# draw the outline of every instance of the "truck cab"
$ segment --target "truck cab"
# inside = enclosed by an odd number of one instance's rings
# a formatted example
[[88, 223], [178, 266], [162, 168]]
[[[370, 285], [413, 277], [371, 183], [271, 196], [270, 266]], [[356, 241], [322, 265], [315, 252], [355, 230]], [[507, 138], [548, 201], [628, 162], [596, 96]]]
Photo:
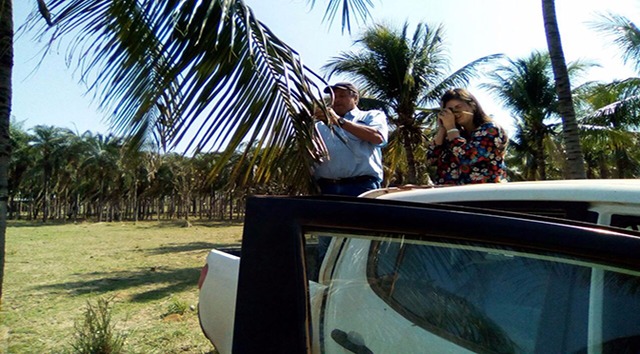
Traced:
[[[636, 256], [640, 250], [640, 182], [611, 180], [538, 182], [432, 188], [394, 188], [371, 191], [358, 198], [332, 197], [256, 197], [248, 200], [241, 259], [212, 249], [207, 259], [208, 269], [203, 274], [200, 295], [199, 314], [203, 330], [219, 352], [282, 352], [343, 353], [467, 353], [486, 352], [509, 353], [571, 352], [598, 353], [640, 350], [640, 264]], [[315, 279], [311, 279], [305, 248], [318, 236], [333, 236], [332, 242]]]

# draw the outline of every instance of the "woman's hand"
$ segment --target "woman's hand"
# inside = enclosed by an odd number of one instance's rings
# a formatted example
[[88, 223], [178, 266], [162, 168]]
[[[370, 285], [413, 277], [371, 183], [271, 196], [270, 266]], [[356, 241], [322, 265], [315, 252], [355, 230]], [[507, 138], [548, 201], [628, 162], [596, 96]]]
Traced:
[[456, 127], [455, 122], [455, 116], [453, 112], [450, 108], [446, 108], [444, 109], [438, 113], [438, 123], [440, 127], [447, 131]]

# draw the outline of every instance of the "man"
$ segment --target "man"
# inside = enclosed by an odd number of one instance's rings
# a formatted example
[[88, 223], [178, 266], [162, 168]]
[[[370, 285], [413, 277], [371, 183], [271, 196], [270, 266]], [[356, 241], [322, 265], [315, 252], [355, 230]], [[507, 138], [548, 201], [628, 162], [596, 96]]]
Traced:
[[[359, 94], [357, 88], [353, 84], [346, 82], [341, 82], [325, 88], [324, 92], [329, 93], [333, 91], [333, 103], [326, 113], [320, 109], [316, 110], [314, 116], [322, 122], [317, 122], [317, 128], [328, 150], [328, 157], [314, 169], [314, 176], [322, 194], [357, 196], [369, 190], [379, 188], [383, 178], [382, 156], [381, 147], [387, 143], [388, 133], [387, 119], [384, 113], [376, 110], [368, 111], [362, 111], [358, 109]], [[318, 241], [318, 269], [330, 243], [331, 237], [319, 236]]]
[[353, 84], [346, 82], [340, 82], [324, 89], [325, 94], [333, 91], [334, 99], [333, 103], [326, 113], [319, 109], [315, 113], [315, 118], [322, 121], [317, 123], [318, 130], [328, 150], [329, 157], [315, 168], [314, 175], [322, 194], [327, 194], [357, 196], [366, 191], [379, 188], [383, 177], [382, 158], [381, 147], [387, 143], [388, 131], [387, 119], [384, 113], [376, 110], [368, 111], [358, 110], [359, 92]]

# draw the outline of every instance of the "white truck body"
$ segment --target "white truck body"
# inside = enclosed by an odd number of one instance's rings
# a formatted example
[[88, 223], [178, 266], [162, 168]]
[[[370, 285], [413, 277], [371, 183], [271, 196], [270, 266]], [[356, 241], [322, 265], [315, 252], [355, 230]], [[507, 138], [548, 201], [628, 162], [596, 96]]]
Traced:
[[[376, 353], [412, 353], [421, 348], [428, 348], [430, 353], [472, 353], [474, 348], [450, 339], [449, 335], [430, 331], [412, 321], [410, 316], [402, 315], [372, 288], [367, 262], [373, 238], [352, 238], [334, 237], [320, 268], [317, 282], [310, 280], [309, 291], [312, 336], [311, 349], [312, 353], [332, 353], [369, 352], [362, 349], [346, 350], [339, 340], [332, 340], [328, 337], [345, 337], [348, 342]], [[360, 197], [420, 203], [452, 203], [460, 205], [483, 203], [488, 207], [501, 201], [509, 204], [542, 202], [543, 207], [555, 208], [554, 203], [581, 203], [587, 205], [586, 210], [596, 215], [595, 224], [610, 225], [613, 215], [640, 219], [640, 181], [619, 180], [576, 181], [521, 182], [436, 188], [382, 189], [366, 193]], [[200, 293], [199, 314], [203, 331], [221, 354], [231, 353], [240, 258], [213, 249], [207, 257], [208, 270], [204, 275]], [[519, 257], [518, 253], [501, 252], [494, 257]], [[593, 327], [589, 333], [590, 339], [599, 330]], [[515, 352], [529, 352], [523, 349]], [[334, 330], [344, 328], [344, 332]], [[347, 330], [356, 327], [357, 331]]]

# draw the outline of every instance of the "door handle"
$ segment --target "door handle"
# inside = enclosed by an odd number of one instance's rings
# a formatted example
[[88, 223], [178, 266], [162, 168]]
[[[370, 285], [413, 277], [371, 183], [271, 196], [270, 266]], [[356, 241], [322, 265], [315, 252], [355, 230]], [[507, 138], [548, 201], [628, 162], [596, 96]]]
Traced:
[[344, 348], [354, 353], [359, 354], [373, 354], [373, 352], [365, 345], [361, 335], [356, 332], [351, 332], [347, 333], [339, 329], [334, 329], [331, 333], [331, 338], [337, 343]]

